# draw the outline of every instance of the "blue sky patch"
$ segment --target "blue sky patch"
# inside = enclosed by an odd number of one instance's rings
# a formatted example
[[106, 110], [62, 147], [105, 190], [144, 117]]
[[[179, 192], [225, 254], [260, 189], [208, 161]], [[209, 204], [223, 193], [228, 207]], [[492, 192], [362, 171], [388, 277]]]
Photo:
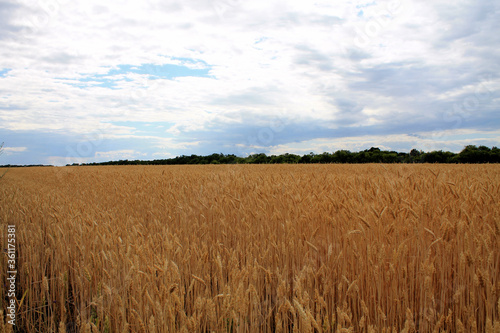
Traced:
[[173, 135], [165, 131], [176, 124], [169, 122], [157, 122], [159, 121], [151, 122], [147, 122], [125, 121], [121, 121], [119, 122], [110, 122], [108, 123], [117, 126], [129, 127], [129, 128], [133, 129], [134, 134], [138, 135], [151, 136], [170, 137]]
[[376, 5], [378, 4], [374, 1], [373, 2], [364, 4], [356, 5], [356, 7], [357, 9], [364, 8]]
[[148, 80], [165, 79], [171, 80], [180, 77], [210, 77], [209, 72], [211, 67], [203, 61], [185, 58], [171, 58], [180, 61], [185, 64], [197, 65], [202, 68], [191, 68], [197, 66], [191, 66], [168, 64], [161, 65], [149, 64], [144, 64], [137, 66], [125, 64], [109, 69], [108, 73], [104, 74], [83, 74], [88, 76], [77, 79], [59, 78], [57, 79], [73, 82], [62, 82], [79, 88], [98, 87], [102, 87], [112, 89], [120, 89], [116, 86], [119, 81], [132, 81], [132, 79], [127, 78], [126, 75], [131, 73], [149, 76]]
[[104, 75], [95, 75], [94, 77], [90, 77], [79, 79], [77, 80], [82, 83], [72, 83], [71, 85], [82, 88], [89, 87], [102, 87], [112, 89], [118, 89], [115, 84], [119, 81], [132, 81], [132, 80], [125, 78], [113, 79], [108, 77]]
[[0, 69], [0, 77], [5, 77], [6, 75], [11, 69], [7, 69], [9, 68], [5, 69]]
[[109, 71], [107, 75], [124, 75], [130, 73], [140, 74], [149, 76], [149, 79], [173, 79], [179, 77], [193, 76], [196, 77], [209, 77], [208, 73], [209, 73], [210, 68], [202, 68], [200, 69], [196, 68], [194, 69], [187, 66], [168, 64], [160, 65], [148, 64], [144, 64], [140, 66], [124, 65], [119, 65], [118, 68], [112, 69]]

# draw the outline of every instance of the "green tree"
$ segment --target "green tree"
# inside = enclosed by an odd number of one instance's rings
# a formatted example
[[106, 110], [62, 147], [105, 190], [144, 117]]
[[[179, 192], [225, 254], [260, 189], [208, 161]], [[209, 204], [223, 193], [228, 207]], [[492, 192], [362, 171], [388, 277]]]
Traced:
[[336, 163], [352, 163], [354, 158], [352, 153], [348, 150], [337, 150], [333, 155], [333, 161]]
[[494, 146], [490, 151], [490, 163], [500, 163], [500, 149]]
[[263, 153], [259, 153], [255, 154], [252, 154], [247, 157], [247, 159], [248, 163], [253, 164], [264, 164], [269, 163], [270, 159]]
[[475, 145], [467, 145], [459, 154], [459, 161], [463, 163], [485, 163], [490, 162], [490, 157], [493, 157], [489, 148], [485, 146], [476, 147]]
[[299, 163], [312, 163], [312, 161], [314, 157], [315, 154], [313, 152], [309, 152], [311, 153], [304, 155], [299, 159]]
[[455, 155], [454, 153], [440, 150], [438, 151], [433, 151], [426, 153], [422, 154], [421, 160], [425, 163], [449, 163], [453, 162], [453, 159]]
[[413, 163], [417, 163], [421, 161], [421, 156], [423, 155], [423, 151], [420, 150], [420, 151], [416, 149], [412, 149], [410, 152], [409, 156], [409, 161]]

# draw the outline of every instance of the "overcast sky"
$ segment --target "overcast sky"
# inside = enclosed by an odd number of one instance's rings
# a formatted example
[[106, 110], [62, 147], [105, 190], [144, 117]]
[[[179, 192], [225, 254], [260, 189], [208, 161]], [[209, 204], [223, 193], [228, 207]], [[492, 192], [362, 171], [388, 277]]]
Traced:
[[124, 159], [155, 159], [194, 154], [233, 153], [240, 156], [260, 152], [268, 154], [322, 152], [343, 149], [358, 151], [373, 147], [401, 151], [415, 149], [460, 151], [467, 144], [500, 146], [500, 6], [498, 1], [464, 0], [452, 1], [312, 1], [240, 0], [138, 1], [0, 0], [0, 142], [5, 142], [5, 152], [0, 157], [0, 164], [63, 164]]

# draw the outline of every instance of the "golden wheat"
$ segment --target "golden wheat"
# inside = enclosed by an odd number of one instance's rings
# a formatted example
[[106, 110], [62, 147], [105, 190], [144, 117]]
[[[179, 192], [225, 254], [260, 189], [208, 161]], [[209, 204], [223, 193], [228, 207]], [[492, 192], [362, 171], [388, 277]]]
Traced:
[[[382, 168], [378, 165], [209, 165], [203, 166], [72, 167], [11, 169], [0, 183], [0, 215], [3, 249], [7, 224], [15, 224], [18, 250], [18, 326], [30, 332], [64, 332], [76, 326], [80, 332], [347, 332], [498, 332], [500, 325], [500, 167], [496, 165], [386, 165]], [[0, 311], [0, 333], [10, 330], [5, 313]], [[6, 281], [6, 257], [2, 255], [0, 277]], [[0, 291], [2, 309], [6, 308], [6, 289]]]

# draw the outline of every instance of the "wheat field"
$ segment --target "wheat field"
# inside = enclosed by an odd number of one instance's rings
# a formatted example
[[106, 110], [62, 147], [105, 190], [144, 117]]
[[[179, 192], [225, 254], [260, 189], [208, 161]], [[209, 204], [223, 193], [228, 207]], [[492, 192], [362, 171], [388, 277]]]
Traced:
[[[18, 253], [17, 330], [28, 332], [401, 332], [500, 332], [500, 165], [392, 165], [369, 164], [365, 165], [247, 165], [79, 167], [10, 169], [0, 183], [1, 248], [5, 248], [7, 224], [16, 225]], [[3, 311], [0, 332], [9, 332], [11, 328]], [[0, 258], [2, 282], [6, 279], [6, 255]], [[5, 287], [0, 293], [1, 309], [6, 310]]]

